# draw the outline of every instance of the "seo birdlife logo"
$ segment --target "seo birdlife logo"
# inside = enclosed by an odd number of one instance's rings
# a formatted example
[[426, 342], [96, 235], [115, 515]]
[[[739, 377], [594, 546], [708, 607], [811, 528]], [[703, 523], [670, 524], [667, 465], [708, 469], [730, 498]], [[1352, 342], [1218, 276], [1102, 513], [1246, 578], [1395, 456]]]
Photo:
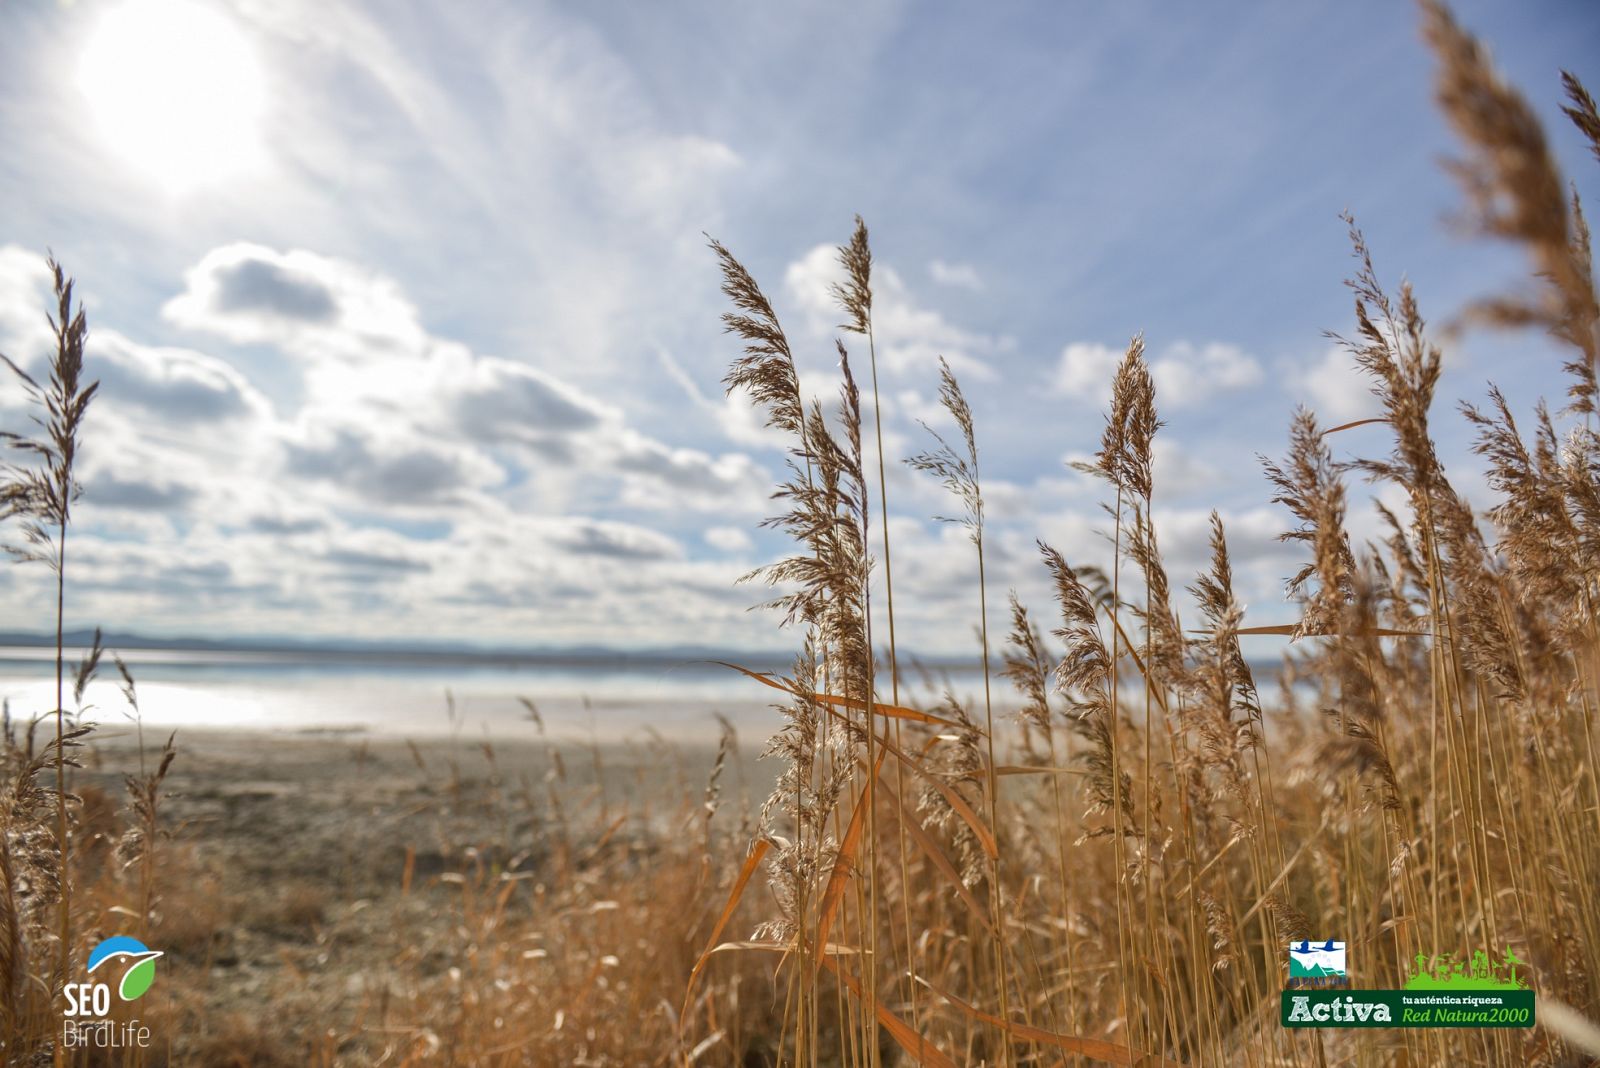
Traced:
[[[87, 970], [91, 975], [104, 966], [128, 965], [117, 986], [117, 997], [127, 1003], [136, 1000], [149, 990], [155, 978], [157, 958], [163, 955], [162, 951], [152, 951], [136, 939], [125, 936], [115, 936], [102, 942], [93, 949], [88, 957]], [[65, 1015], [76, 1017], [91, 1015], [104, 1016], [109, 1012], [111, 1003], [111, 987], [105, 982], [70, 984], [66, 988], [67, 1007]]]
[[152, 1031], [138, 1020], [115, 1020], [110, 1017], [113, 1004], [113, 982], [117, 1002], [127, 1003], [136, 1001], [150, 989], [155, 979], [157, 959], [164, 955], [162, 951], [151, 950], [138, 940], [128, 936], [116, 936], [100, 942], [89, 954], [86, 967], [91, 981], [67, 985], [64, 990], [66, 1003], [62, 1043], [64, 1047], [86, 1047], [113, 1049], [133, 1047], [149, 1048]]

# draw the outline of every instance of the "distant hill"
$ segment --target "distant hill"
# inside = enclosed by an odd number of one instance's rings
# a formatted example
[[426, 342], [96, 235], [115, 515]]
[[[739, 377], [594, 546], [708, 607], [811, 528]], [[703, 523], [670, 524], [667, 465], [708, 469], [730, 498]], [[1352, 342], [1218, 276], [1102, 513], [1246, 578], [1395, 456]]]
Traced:
[[[612, 667], [672, 665], [711, 660], [727, 661], [752, 670], [788, 672], [793, 664], [793, 652], [765, 650], [737, 650], [690, 644], [645, 648], [619, 648], [597, 645], [520, 647], [480, 645], [468, 642], [420, 642], [323, 638], [294, 639], [261, 635], [216, 640], [189, 636], [167, 637], [103, 630], [100, 641], [107, 650], [129, 653], [145, 650], [282, 655], [312, 660], [335, 660], [345, 663], [402, 661], [487, 666], [535, 665]], [[947, 671], [963, 674], [977, 670], [977, 657], [924, 657], [901, 650], [902, 677], [920, 668], [936, 673]], [[54, 633], [0, 632], [0, 647], [54, 648]], [[88, 648], [93, 640], [93, 629], [75, 629], [64, 633], [65, 644], [70, 651]], [[1280, 664], [1275, 660], [1250, 660], [1259, 683], [1276, 676]]]
[[[117, 651], [158, 650], [253, 654], [279, 654], [344, 660], [418, 660], [489, 664], [530, 663], [616, 665], [674, 663], [707, 659], [727, 660], [755, 670], [783, 669], [791, 662], [788, 654], [768, 651], [732, 650], [690, 645], [635, 649], [620, 649], [596, 645], [553, 647], [493, 647], [464, 643], [420, 643], [339, 639], [306, 639], [262, 638], [210, 639], [190, 637], [161, 637], [105, 630], [100, 637], [104, 648]], [[0, 632], [0, 646], [27, 648], [54, 648], [54, 633]], [[82, 629], [65, 632], [64, 641], [69, 650], [87, 648], [93, 642], [94, 630]]]
[[1326, 968], [1319, 964], [1314, 964], [1309, 967], [1302, 966], [1291, 957], [1290, 977], [1318, 977], [1343, 976], [1343, 972], [1333, 969]]

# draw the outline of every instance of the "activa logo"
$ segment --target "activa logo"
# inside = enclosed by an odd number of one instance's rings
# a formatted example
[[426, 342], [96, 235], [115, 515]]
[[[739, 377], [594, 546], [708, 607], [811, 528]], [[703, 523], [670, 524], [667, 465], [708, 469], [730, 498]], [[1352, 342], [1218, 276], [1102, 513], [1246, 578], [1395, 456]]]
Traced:
[[1346, 963], [1346, 942], [1329, 940], [1325, 942], [1303, 941], [1289, 944], [1289, 969], [1287, 988], [1324, 987], [1347, 988], [1350, 984]]
[[1285, 1025], [1338, 1023], [1355, 1024], [1363, 1023], [1384, 1024], [1393, 1022], [1390, 1004], [1382, 1000], [1359, 1000], [1353, 995], [1344, 995], [1343, 1000], [1319, 1001], [1315, 1004], [1311, 995], [1293, 995], [1291, 1008]]
[[[124, 1003], [136, 1000], [150, 989], [156, 975], [156, 960], [164, 953], [150, 950], [138, 940], [127, 936], [115, 936], [102, 942], [90, 952], [86, 969], [91, 975], [103, 967], [127, 965], [117, 985], [117, 995]], [[111, 986], [104, 981], [68, 985], [65, 990], [67, 1004], [65, 1015], [69, 1017], [104, 1016], [111, 1010]]]

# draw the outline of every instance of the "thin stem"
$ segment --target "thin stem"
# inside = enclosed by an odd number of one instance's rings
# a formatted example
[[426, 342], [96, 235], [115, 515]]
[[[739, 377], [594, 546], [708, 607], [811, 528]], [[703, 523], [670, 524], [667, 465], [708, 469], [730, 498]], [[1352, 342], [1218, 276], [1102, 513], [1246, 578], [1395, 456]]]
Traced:
[[1108, 736], [1110, 740], [1111, 774], [1112, 781], [1113, 855], [1116, 869], [1114, 891], [1118, 926], [1119, 988], [1121, 999], [1121, 1014], [1132, 1035], [1138, 1036], [1142, 1029], [1135, 1026], [1130, 1010], [1128, 995], [1128, 933], [1125, 928], [1131, 921], [1131, 898], [1126, 923], [1123, 908], [1124, 842], [1123, 838], [1121, 772], [1118, 741], [1119, 725], [1119, 672], [1121, 628], [1116, 619], [1120, 604], [1120, 570], [1123, 503], [1123, 490], [1119, 484], [1116, 502], [1112, 580], [1113, 589], [1111, 610], [1113, 618]]
[[980, 629], [988, 756], [986, 771], [990, 827], [995, 839], [995, 854], [991, 863], [991, 883], [995, 928], [995, 952], [1001, 1019], [1006, 1026], [1002, 1029], [1002, 1064], [1010, 1064], [1012, 1060], [1009, 1026], [1009, 986], [1004, 946], [1005, 936], [1003, 892], [1000, 881], [1000, 827], [998, 818], [996, 762], [991, 694], [989, 643], [987, 628], [986, 579], [981, 524], [974, 533], [979, 565]]
[[61, 985], [66, 983], [70, 961], [70, 919], [71, 875], [69, 869], [68, 821], [65, 783], [64, 716], [64, 581], [67, 535], [67, 488], [62, 497], [58, 534], [56, 570], [57, 579], [56, 660], [56, 782], [60, 873], [59, 960], [58, 967]]

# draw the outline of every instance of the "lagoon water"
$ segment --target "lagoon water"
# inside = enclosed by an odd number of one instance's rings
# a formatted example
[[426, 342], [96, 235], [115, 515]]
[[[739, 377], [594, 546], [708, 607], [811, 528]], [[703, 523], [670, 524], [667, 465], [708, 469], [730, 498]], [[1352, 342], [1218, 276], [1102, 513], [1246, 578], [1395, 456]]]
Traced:
[[[724, 666], [699, 659], [665, 657], [627, 661], [595, 657], [579, 660], [468, 654], [446, 655], [303, 650], [270, 652], [169, 649], [121, 650], [136, 681], [143, 720], [150, 727], [292, 731], [364, 732], [402, 736], [456, 735], [504, 740], [538, 737], [538, 730], [519, 698], [535, 702], [549, 736], [560, 741], [639, 741], [654, 733], [675, 743], [715, 742], [718, 732], [717, 715], [727, 716], [747, 739], [765, 737], [782, 722], [770, 705], [783, 695]], [[0, 696], [14, 722], [54, 709], [54, 656], [52, 648], [0, 646]], [[121, 681], [108, 652], [84, 697], [83, 717], [110, 726], [129, 723], [130, 709], [121, 692]], [[936, 673], [977, 714], [981, 714], [981, 676], [974, 665], [942, 665]], [[1014, 710], [1017, 702], [1008, 682], [994, 679], [996, 715]], [[69, 680], [83, 649], [68, 651], [68, 712], [74, 711]], [[1259, 682], [1266, 687], [1274, 664], [1255, 665]], [[901, 691], [907, 702], [931, 704], [926, 687], [913, 696]], [[771, 662], [747, 665], [757, 670], [773, 670]]]
[[[457, 733], [501, 739], [536, 736], [537, 729], [519, 698], [535, 701], [549, 733], [559, 739], [635, 740], [654, 731], [675, 741], [692, 742], [717, 737], [716, 712], [755, 732], [778, 719], [767, 707], [778, 693], [723, 667], [696, 660], [570, 663], [509, 658], [240, 651], [139, 649], [122, 651], [136, 684], [143, 720], [149, 727], [306, 731], [358, 731], [418, 736]], [[15, 722], [55, 707], [53, 648], [0, 647], [0, 695]], [[84, 697], [84, 718], [111, 726], [129, 722], [130, 709], [121, 692], [121, 681], [108, 653]], [[70, 676], [83, 650], [70, 650], [67, 710], [73, 711]]]

